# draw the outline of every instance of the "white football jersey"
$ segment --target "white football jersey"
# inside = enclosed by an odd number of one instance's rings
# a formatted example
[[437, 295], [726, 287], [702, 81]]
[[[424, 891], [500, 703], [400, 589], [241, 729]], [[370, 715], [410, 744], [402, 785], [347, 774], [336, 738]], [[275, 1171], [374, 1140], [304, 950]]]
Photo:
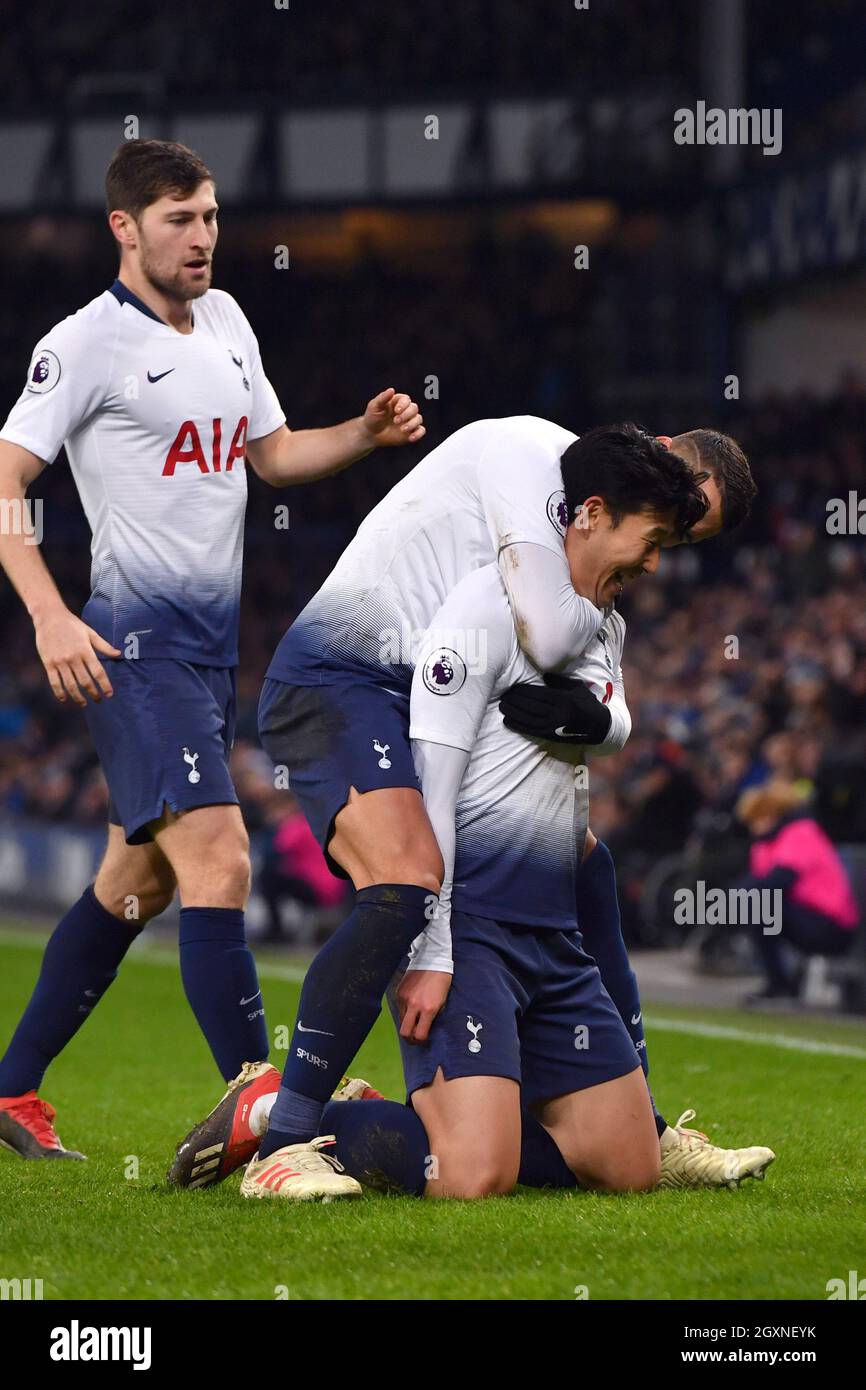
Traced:
[[496, 560], [503, 547], [519, 542], [532, 542], [558, 554], [565, 572], [563, 541], [568, 522], [560, 465], [561, 455], [577, 436], [552, 422], [532, 415], [479, 420], [456, 431], [412, 469], [367, 516], [336, 566], [280, 643], [267, 674], [296, 685], [325, 683], [349, 669], [384, 676], [389, 685], [409, 690], [417, 647], [442, 601], [467, 574]]
[[278, 428], [286, 419], [263, 371], [256, 338], [237, 302], [223, 290], [211, 290], [194, 303], [194, 330], [185, 336], [163, 321], [118, 280], [113, 286], [45, 334], [35, 349], [22, 393], [0, 434], [51, 464], [64, 444], [92, 534], [91, 594], [83, 619], [128, 656], [175, 658], [208, 665], [236, 665], [246, 487], [245, 444]]
[[[518, 643], [507, 595], [497, 566], [491, 564], [472, 573], [457, 586], [437, 612], [419, 651], [411, 688], [410, 738], [471, 752], [456, 807], [456, 850], [451, 900], [453, 908], [510, 922], [561, 929], [575, 927], [576, 883], [586, 832], [589, 800], [587, 757], [619, 751], [632, 730], [620, 671], [626, 624], [621, 615], [611, 608], [597, 634], [562, 673], [582, 680], [611, 713], [611, 727], [604, 744], [596, 747], [538, 742], [506, 729], [497, 701], [513, 683], [544, 683]], [[425, 792], [436, 767], [426, 759]]]

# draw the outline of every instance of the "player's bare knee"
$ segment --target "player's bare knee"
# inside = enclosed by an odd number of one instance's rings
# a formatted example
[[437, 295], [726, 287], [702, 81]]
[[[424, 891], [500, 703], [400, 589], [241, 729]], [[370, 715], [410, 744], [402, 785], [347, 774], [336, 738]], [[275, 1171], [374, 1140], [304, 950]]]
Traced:
[[576, 1174], [581, 1182], [598, 1190], [614, 1193], [639, 1192], [649, 1191], [656, 1187], [660, 1178], [660, 1151], [655, 1152], [649, 1151], [639, 1154], [613, 1155]]
[[248, 850], [238, 844], [223, 852], [218, 858], [215, 865], [214, 881], [222, 897], [246, 900], [250, 891], [251, 879], [251, 863]]
[[157, 887], [151, 888], [143, 893], [140, 898], [140, 913], [139, 920], [144, 923], [149, 921], [165, 912], [171, 904], [175, 893], [175, 884], [170, 887]]
[[[97, 879], [94, 888], [95, 895], [101, 906], [119, 921], [128, 920], [138, 920], [140, 913], [140, 900], [139, 895], [131, 891], [123, 892]], [[133, 919], [130, 914], [135, 914]]]
[[506, 1195], [513, 1191], [516, 1184], [516, 1176], [494, 1162], [489, 1165], [470, 1170], [468, 1167], [443, 1184], [444, 1190], [442, 1195], [459, 1200], [476, 1200], [489, 1197]]
[[151, 885], [127, 894], [123, 901], [122, 909], [116, 911], [114, 915], [121, 916], [130, 923], [135, 922], [143, 925], [162, 914], [170, 905], [174, 896], [175, 888], [173, 884], [170, 889]]
[[517, 1178], [517, 1164], [500, 1155], [493, 1153], [480, 1154], [440, 1144], [435, 1166], [431, 1166], [431, 1173], [428, 1182], [428, 1195], [465, 1200], [473, 1200], [491, 1196], [506, 1195], [515, 1189]]
[[621, 1192], [649, 1192], [657, 1186], [661, 1175], [660, 1170], [660, 1162], [654, 1162], [648, 1158], [629, 1165], [626, 1170], [615, 1175], [615, 1181], [610, 1190]]
[[240, 841], [226, 838], [212, 846], [207, 855], [191, 855], [177, 866], [177, 876], [182, 906], [244, 907], [249, 895], [251, 880], [251, 866], [249, 852]]
[[97, 878], [94, 888], [97, 899], [104, 908], [121, 922], [143, 925], [167, 910], [173, 899], [176, 886], [173, 881], [169, 884], [150, 881], [143, 883], [101, 880]]

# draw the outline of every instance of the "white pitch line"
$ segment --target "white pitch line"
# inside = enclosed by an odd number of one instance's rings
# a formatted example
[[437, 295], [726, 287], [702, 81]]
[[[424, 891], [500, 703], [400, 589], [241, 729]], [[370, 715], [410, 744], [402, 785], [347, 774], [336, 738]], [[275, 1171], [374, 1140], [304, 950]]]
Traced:
[[764, 1033], [742, 1029], [732, 1026], [672, 1019], [650, 1015], [646, 1016], [649, 1030], [666, 1031], [769, 1046], [807, 1053], [837, 1056], [866, 1060], [866, 1050], [849, 1045], [798, 1038], [778, 1033]]
[[[159, 966], [178, 967], [178, 957], [176, 953], [145, 945], [140, 947], [134, 946], [126, 959], [136, 963]], [[26, 930], [16, 931], [12, 929], [0, 930], [0, 947], [7, 946], [34, 949], [43, 949], [48, 937], [37, 936]], [[307, 971], [299, 967], [289, 967], [262, 962], [257, 964], [258, 974], [263, 978], [295, 983], [302, 983]]]
[[[798, 1038], [778, 1033], [765, 1033], [737, 1028], [733, 1026], [674, 1019], [650, 1014], [646, 1018], [650, 1029], [748, 1043], [813, 1054], [846, 1057], [858, 1060], [866, 1060], [866, 1049], [844, 1044]], [[178, 962], [175, 954], [144, 946], [133, 950], [128, 959], [150, 965], [177, 967]], [[258, 965], [258, 973], [262, 978], [295, 983], [303, 982], [306, 969], [262, 963]], [[0, 931], [0, 946], [8, 945], [36, 949], [44, 946], [46, 938], [36, 937], [28, 931], [16, 931], [7, 929]]]

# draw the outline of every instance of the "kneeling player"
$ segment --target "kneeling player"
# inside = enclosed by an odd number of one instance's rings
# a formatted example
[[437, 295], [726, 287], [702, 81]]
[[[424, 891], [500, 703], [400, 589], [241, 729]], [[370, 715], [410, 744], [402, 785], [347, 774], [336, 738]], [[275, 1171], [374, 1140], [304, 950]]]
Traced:
[[[619, 673], [624, 624], [614, 611], [568, 673], [600, 689], [604, 706], [587, 684], [585, 722], [566, 731], [582, 740], [554, 744], [526, 739], [506, 728], [497, 700], [512, 684], [539, 679], [520, 650], [498, 569], [488, 566], [462, 581], [443, 604], [419, 659], [413, 679], [411, 729], [428, 811], [447, 866], [439, 910], [396, 993], [407, 1091], [426, 1131], [437, 1166], [431, 1171], [430, 1195], [472, 1197], [511, 1190], [518, 1178], [521, 1146], [521, 1103], [541, 1121], [580, 1184], [614, 1190], [652, 1188], [660, 1177], [660, 1152], [650, 1101], [635, 1048], [582, 943], [575, 915], [576, 890], [585, 841], [588, 810], [585, 741], [608, 753], [622, 746], [631, 728]], [[598, 498], [585, 506], [586, 527], [570, 527], [565, 546], [576, 587], [607, 584], [605, 569], [639, 569], [669, 523], [667, 516], [638, 511], [615, 524]], [[432, 992], [445, 1000], [425, 1044], [413, 1044], [413, 1017]], [[483, 660], [471, 656], [472, 626], [486, 637]], [[612, 715], [607, 736], [599, 743], [599, 724], [605, 708]]]
[[[526, 740], [505, 727], [497, 699], [516, 682], [538, 680], [519, 648], [499, 574], [490, 566], [464, 579], [444, 603], [419, 657], [413, 682], [411, 728], [428, 811], [447, 864], [439, 912], [419, 943], [396, 995], [407, 1089], [436, 1159], [428, 1187], [430, 1195], [472, 1196], [510, 1190], [515, 1181], [590, 1186], [612, 1190], [698, 1183], [761, 1176], [774, 1155], [767, 1149], [720, 1151], [692, 1131], [662, 1133], [661, 1153], [635, 1048], [584, 948], [574, 915], [588, 807], [584, 740], [604, 754], [621, 748], [630, 730], [620, 666], [625, 624], [614, 611], [569, 671], [586, 687], [584, 723], [560, 728], [560, 743]], [[619, 526], [607, 526], [598, 514], [598, 499], [587, 501], [585, 526], [570, 527], [565, 546], [576, 588], [593, 581], [593, 554], [627, 562], [627, 546], [647, 516], [625, 516]], [[473, 636], [485, 632], [484, 661], [473, 660]], [[428, 1039], [424, 1019], [441, 1007]], [[452, 898], [454, 908], [450, 940], [447, 915]], [[556, 1154], [532, 1116], [555, 1142]]]

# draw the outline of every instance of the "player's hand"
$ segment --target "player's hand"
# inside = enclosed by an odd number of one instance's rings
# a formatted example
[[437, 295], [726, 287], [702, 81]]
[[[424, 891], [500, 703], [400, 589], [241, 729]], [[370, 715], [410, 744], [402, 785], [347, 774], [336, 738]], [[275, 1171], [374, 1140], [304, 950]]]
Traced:
[[611, 711], [596, 698], [584, 683], [576, 679], [553, 674], [544, 676], [544, 686], [527, 683], [516, 683], [503, 694], [498, 704], [506, 727], [525, 736], [553, 743], [597, 745], [603, 742], [611, 726]]
[[419, 969], [406, 971], [397, 989], [396, 997], [401, 1016], [400, 1035], [408, 1042], [421, 1044], [428, 1041], [431, 1026], [444, 1005], [451, 985], [452, 974], [440, 971]]
[[368, 403], [363, 418], [363, 425], [374, 446], [392, 446], [418, 442], [426, 433], [418, 406], [408, 395], [396, 392], [393, 387], [389, 387]]
[[100, 702], [103, 696], [112, 697], [113, 688], [96, 652], [119, 658], [122, 654], [93, 629], [68, 610], [64, 608], [37, 623], [35, 629], [36, 647], [55, 697], [62, 703], [69, 698], [80, 706], [86, 706], [88, 694], [94, 702]]

